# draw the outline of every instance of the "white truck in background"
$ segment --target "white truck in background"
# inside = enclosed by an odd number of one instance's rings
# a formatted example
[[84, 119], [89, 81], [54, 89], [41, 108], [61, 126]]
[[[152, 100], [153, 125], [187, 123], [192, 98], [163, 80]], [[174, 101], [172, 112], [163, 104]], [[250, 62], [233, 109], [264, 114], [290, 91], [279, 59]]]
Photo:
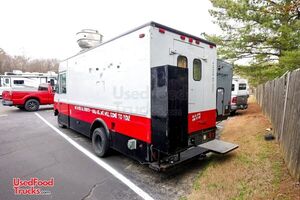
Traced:
[[40, 84], [44, 83], [48, 83], [52, 86], [56, 85], [57, 79], [57, 74], [54, 72], [50, 71], [46, 73], [32, 72], [23, 72], [19, 70], [14, 70], [11, 72], [5, 72], [4, 75], [0, 75], [0, 99], [2, 96], [2, 92], [6, 90], [16, 89], [21, 90], [25, 90], [38, 88]]
[[246, 79], [243, 79], [237, 76], [233, 76], [232, 87], [231, 89], [232, 91], [231, 98], [231, 114], [235, 114], [237, 110], [243, 110], [248, 108], [249, 87], [248, 82]]

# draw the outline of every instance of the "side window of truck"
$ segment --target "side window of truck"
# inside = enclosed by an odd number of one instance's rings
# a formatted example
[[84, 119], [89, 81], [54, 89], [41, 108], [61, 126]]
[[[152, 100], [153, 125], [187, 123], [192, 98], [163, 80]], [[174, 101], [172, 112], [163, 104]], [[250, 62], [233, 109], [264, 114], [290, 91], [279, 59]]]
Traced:
[[196, 81], [200, 81], [202, 76], [202, 63], [200, 59], [194, 59], [193, 62], [193, 79]]
[[61, 73], [59, 76], [59, 93], [61, 94], [65, 94], [67, 93], [66, 86], [66, 73]]
[[233, 84], [232, 83], [231, 91], [234, 91], [235, 89], [235, 85]]
[[180, 55], [179, 57], [178, 55], [177, 62], [177, 66], [183, 68], [187, 68], [188, 66], [187, 62], [188, 63], [187, 57]]
[[24, 84], [24, 80], [15, 80], [12, 82], [16, 85], [23, 85]]
[[38, 89], [38, 91], [48, 91], [48, 87], [43, 86], [39, 86]]

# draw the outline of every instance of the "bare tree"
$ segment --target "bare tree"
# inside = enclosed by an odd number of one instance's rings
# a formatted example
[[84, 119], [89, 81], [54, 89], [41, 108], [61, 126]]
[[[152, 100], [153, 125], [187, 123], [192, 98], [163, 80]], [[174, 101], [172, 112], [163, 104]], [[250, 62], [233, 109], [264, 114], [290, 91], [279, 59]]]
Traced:
[[30, 72], [44, 72], [53, 71], [57, 72], [58, 70], [58, 65], [59, 61], [56, 59], [31, 59], [27, 57], [23, 56], [13, 56], [13, 57], [9, 55], [1, 48], [0, 49], [0, 74], [2, 74], [5, 72], [9, 72], [13, 70], [18, 70]]

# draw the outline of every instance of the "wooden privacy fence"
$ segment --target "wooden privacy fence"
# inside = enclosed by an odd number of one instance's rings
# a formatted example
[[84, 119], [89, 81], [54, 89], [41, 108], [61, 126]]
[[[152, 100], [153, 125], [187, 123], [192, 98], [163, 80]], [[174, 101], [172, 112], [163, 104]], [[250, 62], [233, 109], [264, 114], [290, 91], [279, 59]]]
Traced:
[[299, 69], [292, 72], [287, 73], [282, 77], [268, 82], [264, 84], [260, 85], [256, 88], [255, 95], [258, 103], [261, 107], [263, 112], [271, 121], [273, 125], [274, 134], [279, 142], [284, 155], [285, 161], [292, 176], [300, 181], [300, 71]]

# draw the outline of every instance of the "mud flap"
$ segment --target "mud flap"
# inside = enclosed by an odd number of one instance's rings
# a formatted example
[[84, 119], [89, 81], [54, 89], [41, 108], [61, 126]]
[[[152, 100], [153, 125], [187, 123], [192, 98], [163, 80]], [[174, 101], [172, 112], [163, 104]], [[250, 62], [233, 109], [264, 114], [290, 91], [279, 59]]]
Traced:
[[237, 144], [234, 144], [220, 140], [216, 139], [213, 140], [205, 143], [198, 145], [200, 147], [208, 150], [212, 152], [221, 154], [225, 154], [239, 147]]

